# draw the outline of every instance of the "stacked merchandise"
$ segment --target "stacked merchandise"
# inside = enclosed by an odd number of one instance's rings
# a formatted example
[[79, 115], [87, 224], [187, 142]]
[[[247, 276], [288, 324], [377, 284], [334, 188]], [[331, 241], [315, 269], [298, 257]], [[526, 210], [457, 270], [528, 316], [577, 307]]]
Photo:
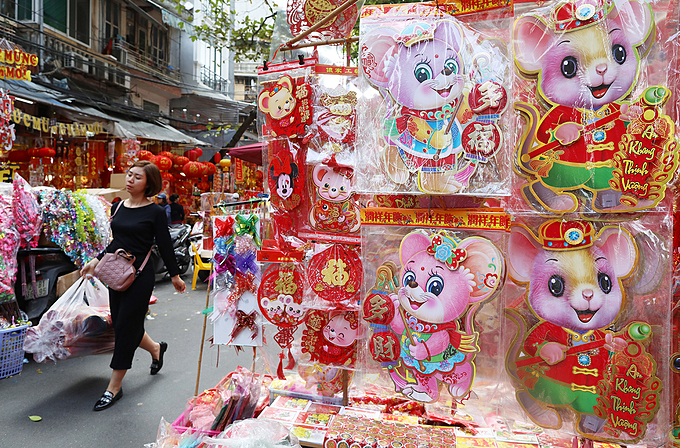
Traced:
[[[215, 236], [232, 242], [216, 251], [215, 318], [229, 319], [226, 344], [260, 346], [268, 342], [263, 351], [282, 395], [261, 417], [303, 424], [311, 431], [326, 431], [324, 443], [328, 448], [365, 443], [367, 424], [393, 434], [392, 426], [334, 417], [329, 407], [363, 395], [408, 400], [413, 415], [464, 428], [430, 443], [504, 447], [617, 446], [668, 446], [671, 419], [670, 358], [680, 371], [679, 354], [672, 358], [671, 285], [672, 182], [678, 163], [673, 90], [677, 52], [678, 4], [673, 2], [558, 0], [541, 3], [486, 2], [485, 11], [468, 2], [365, 6], [361, 12], [358, 68], [330, 67], [310, 58], [260, 68], [259, 122], [271, 200], [269, 227], [240, 233], [254, 237], [236, 250], [236, 229], [258, 227], [250, 216], [217, 218]], [[280, 404], [307, 396], [322, 402], [291, 410]], [[410, 441], [383, 439], [385, 446], [409, 446]], [[254, 260], [253, 247], [262, 234], [264, 240]], [[299, 374], [298, 386], [282, 382]], [[220, 272], [230, 272], [220, 290]]]

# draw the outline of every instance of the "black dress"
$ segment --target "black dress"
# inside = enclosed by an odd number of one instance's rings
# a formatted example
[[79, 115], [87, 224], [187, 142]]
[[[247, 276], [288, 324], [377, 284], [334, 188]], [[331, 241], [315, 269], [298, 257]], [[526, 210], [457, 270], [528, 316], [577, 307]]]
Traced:
[[[112, 215], [111, 228], [114, 238], [107, 248], [97, 257], [101, 260], [105, 253], [112, 253], [121, 247], [136, 257], [135, 266], [139, 269], [155, 239], [170, 276], [179, 274], [168, 229], [166, 212], [162, 207], [154, 203], [138, 208], [129, 208], [122, 205], [123, 201], [112, 206]], [[115, 340], [114, 352], [110, 367], [115, 370], [126, 370], [131, 368], [135, 350], [141, 342], [144, 334], [144, 322], [155, 280], [155, 267], [151, 257], [140, 274], [126, 291], [116, 291], [109, 289], [109, 297]], [[117, 207], [122, 207], [116, 214]]]

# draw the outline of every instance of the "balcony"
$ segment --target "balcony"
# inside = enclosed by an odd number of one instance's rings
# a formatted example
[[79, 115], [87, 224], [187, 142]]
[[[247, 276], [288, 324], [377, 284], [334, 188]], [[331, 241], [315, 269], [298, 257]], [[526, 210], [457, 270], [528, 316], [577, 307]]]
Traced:
[[214, 90], [225, 94], [229, 94], [229, 81], [217, 75], [216, 73], [204, 66], [201, 67], [200, 81]]
[[[117, 38], [113, 45], [111, 53], [117, 60], [121, 64], [158, 77], [162, 79], [179, 83], [181, 80], [181, 75], [180, 70], [171, 66], [161, 58], [152, 54], [149, 48], [143, 50], [136, 46], [130, 44], [123, 39]], [[102, 49], [107, 45], [103, 42]]]

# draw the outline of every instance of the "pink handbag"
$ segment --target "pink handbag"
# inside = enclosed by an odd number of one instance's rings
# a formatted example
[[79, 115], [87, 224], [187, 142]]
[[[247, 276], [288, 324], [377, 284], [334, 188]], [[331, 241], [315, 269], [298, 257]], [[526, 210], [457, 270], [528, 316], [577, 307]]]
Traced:
[[[150, 249], [144, 261], [138, 270], [134, 268], [133, 264], [137, 257], [120, 248], [114, 253], [108, 253], [104, 255], [95, 268], [94, 275], [111, 289], [117, 291], [125, 291], [134, 281], [146, 265], [151, 253]], [[121, 203], [111, 217], [112, 218], [122, 206]]]
[[114, 253], [106, 253], [95, 268], [94, 273], [97, 278], [111, 289], [118, 291], [125, 291], [131, 285], [142, 270], [148, 261], [151, 251], [147, 255], [144, 261], [137, 271], [133, 265], [136, 257], [121, 248]]

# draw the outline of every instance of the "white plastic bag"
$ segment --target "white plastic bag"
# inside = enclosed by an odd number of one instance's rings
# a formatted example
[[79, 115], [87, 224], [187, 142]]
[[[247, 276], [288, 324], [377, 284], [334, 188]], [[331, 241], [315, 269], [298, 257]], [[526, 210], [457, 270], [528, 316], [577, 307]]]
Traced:
[[34, 360], [39, 363], [49, 359], [55, 361], [59, 359], [65, 359], [75, 355], [80, 356], [112, 352], [114, 343], [114, 337], [108, 300], [108, 289], [96, 278], [85, 279], [81, 278], [70, 287], [52, 306], [42, 317], [38, 325], [27, 330], [24, 345], [24, 350], [29, 353], [33, 353]]
[[203, 440], [207, 446], [215, 448], [282, 448], [286, 447], [295, 448], [301, 448], [297, 437], [293, 434], [284, 426], [280, 423], [274, 421], [263, 419], [247, 419], [236, 422], [228, 427], [216, 437], [207, 437]]

